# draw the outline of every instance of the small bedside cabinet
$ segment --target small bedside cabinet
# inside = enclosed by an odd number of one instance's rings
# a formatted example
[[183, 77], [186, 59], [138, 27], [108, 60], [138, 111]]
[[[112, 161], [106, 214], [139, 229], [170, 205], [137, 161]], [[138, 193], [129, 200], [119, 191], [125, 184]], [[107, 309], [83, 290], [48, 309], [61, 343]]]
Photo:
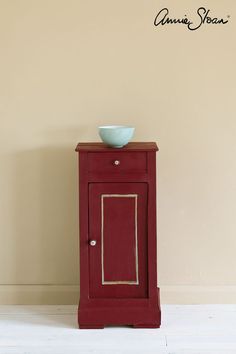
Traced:
[[78, 311], [78, 322], [80, 328], [102, 328], [106, 325], [131, 325], [136, 328], [159, 328], [161, 321], [159, 290], [157, 283], [156, 218], [156, 158], [157, 144], [150, 142], [143, 143], [133, 142], [120, 149], [109, 148], [102, 143], [79, 143], [76, 148], [79, 155], [79, 213], [80, 247], [80, 301]]

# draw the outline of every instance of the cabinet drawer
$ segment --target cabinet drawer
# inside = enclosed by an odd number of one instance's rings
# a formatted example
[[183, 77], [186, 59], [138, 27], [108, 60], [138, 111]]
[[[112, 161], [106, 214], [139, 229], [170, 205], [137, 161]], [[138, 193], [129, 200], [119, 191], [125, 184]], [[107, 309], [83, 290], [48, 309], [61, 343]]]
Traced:
[[88, 153], [88, 168], [90, 172], [115, 172], [113, 173], [120, 172], [146, 172], [147, 168], [147, 157], [146, 152], [116, 152], [94, 153], [90, 152], [92, 153]]

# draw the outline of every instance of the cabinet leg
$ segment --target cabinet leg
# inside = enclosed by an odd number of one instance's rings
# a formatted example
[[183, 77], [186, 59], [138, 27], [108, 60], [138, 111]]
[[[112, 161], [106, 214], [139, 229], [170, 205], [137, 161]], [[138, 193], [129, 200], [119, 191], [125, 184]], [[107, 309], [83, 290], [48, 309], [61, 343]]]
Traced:
[[142, 329], [147, 328], [159, 328], [160, 326], [160, 324], [155, 323], [153, 324], [135, 324], [134, 323], [133, 328], [141, 328], [139, 329], [144, 328]]
[[100, 324], [96, 325], [92, 324], [93, 325], [85, 324], [79, 324], [79, 329], [104, 329], [104, 325]]

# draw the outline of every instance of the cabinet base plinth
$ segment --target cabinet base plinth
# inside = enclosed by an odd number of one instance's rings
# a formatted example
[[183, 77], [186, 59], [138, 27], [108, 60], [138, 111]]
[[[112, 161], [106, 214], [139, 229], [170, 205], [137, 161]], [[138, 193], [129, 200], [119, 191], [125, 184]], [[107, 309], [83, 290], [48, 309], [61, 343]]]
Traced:
[[[134, 324], [130, 326], [136, 329], [154, 328], [160, 328], [160, 324]], [[91, 324], [93, 325], [87, 324], [83, 324], [85, 325], [79, 324], [79, 329], [104, 329], [105, 325], [97, 325]]]
[[[161, 316], [160, 312], [154, 310], [140, 309], [129, 311], [128, 308], [125, 312], [121, 310], [118, 316], [118, 311], [115, 309], [110, 311], [99, 311], [95, 310], [93, 315], [92, 311], [87, 310], [83, 310], [79, 311], [78, 317], [79, 327], [81, 329], [102, 329], [106, 326], [130, 326], [134, 328], [159, 328], [161, 323]], [[104, 320], [103, 324], [100, 323]]]
[[85, 301], [80, 301], [78, 312], [78, 318], [79, 328], [84, 329], [101, 329], [107, 326], [131, 326], [134, 328], [159, 328], [161, 324], [161, 314], [159, 298], [159, 289], [157, 289], [157, 296], [155, 300], [151, 299], [99, 299], [90, 299]]

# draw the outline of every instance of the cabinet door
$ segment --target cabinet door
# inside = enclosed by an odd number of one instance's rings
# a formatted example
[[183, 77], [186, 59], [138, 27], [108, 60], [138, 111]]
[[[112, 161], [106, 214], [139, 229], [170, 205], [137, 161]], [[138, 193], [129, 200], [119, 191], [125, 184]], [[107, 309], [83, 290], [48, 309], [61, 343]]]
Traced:
[[97, 241], [95, 246], [88, 245], [90, 268], [89, 267], [90, 298], [143, 298], [147, 297], [147, 193], [147, 183], [91, 183], [89, 186], [89, 241], [93, 240]]

